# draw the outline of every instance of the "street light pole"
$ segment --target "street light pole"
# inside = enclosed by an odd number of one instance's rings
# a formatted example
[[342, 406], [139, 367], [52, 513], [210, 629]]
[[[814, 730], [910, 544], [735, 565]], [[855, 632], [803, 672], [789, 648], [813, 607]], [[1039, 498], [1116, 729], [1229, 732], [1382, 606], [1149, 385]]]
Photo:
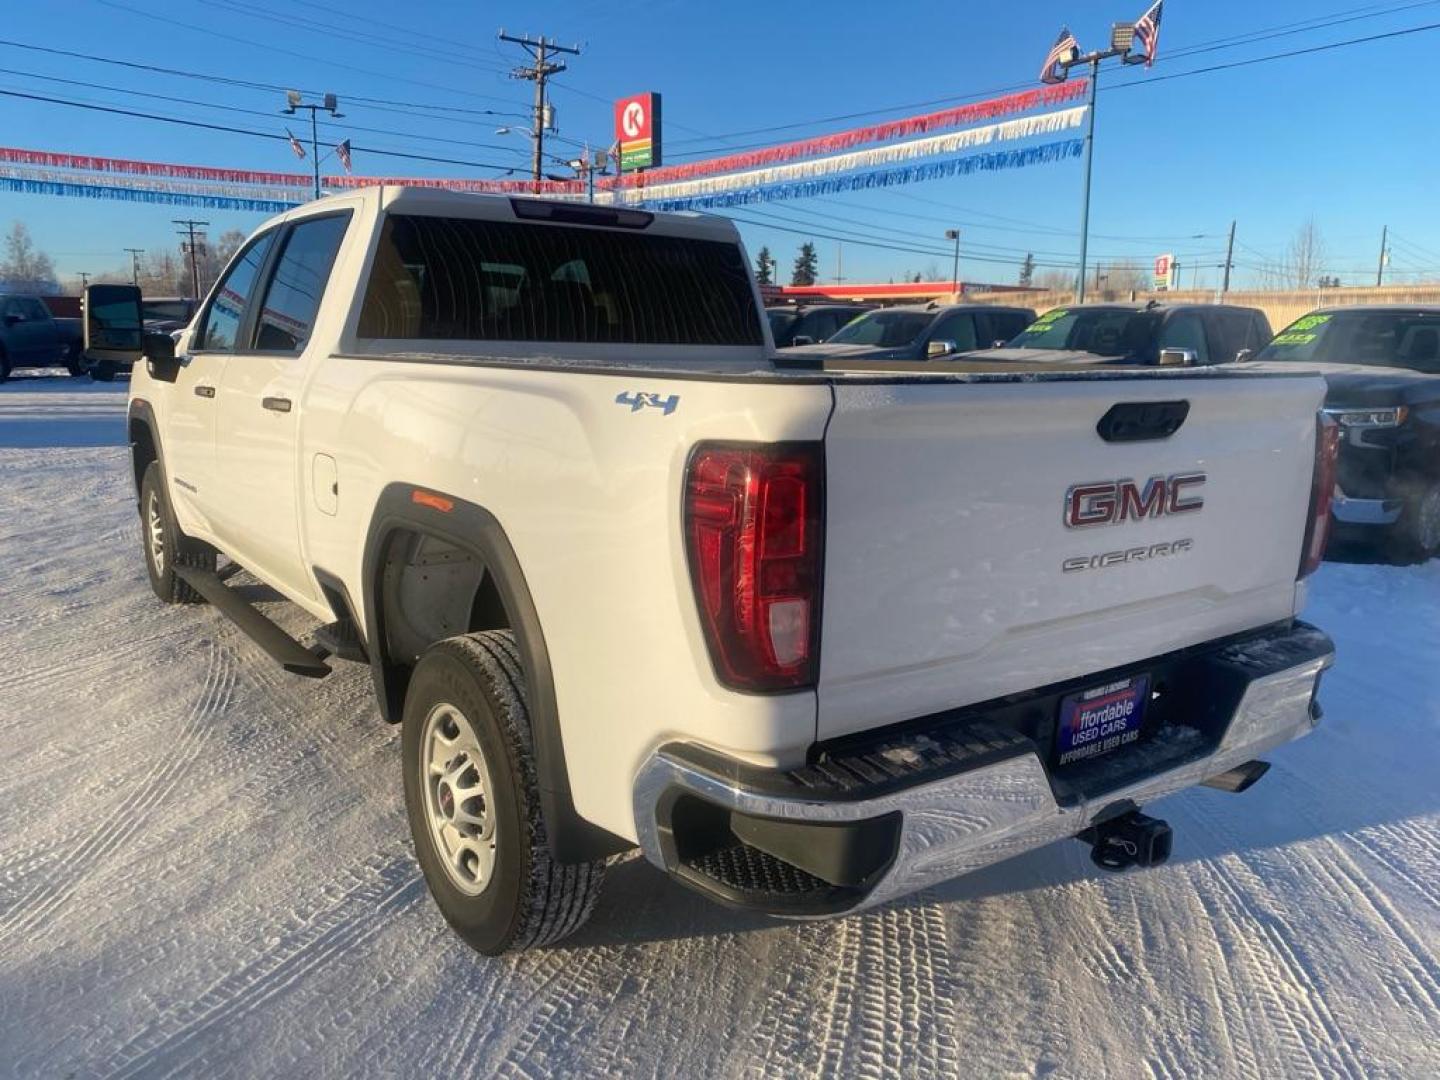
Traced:
[[342, 118], [344, 114], [338, 113], [338, 103], [336, 95], [328, 92], [324, 94], [321, 103], [304, 103], [300, 91], [290, 90], [287, 94], [287, 106], [282, 112], [293, 115], [297, 110], [309, 110], [312, 123], [312, 141], [311, 151], [313, 174], [313, 193], [316, 200], [322, 195], [320, 177], [320, 156], [318, 150], [318, 128], [317, 111], [327, 111], [333, 119]]
[[126, 247], [124, 250], [131, 254], [132, 260], [132, 285], [138, 286], [138, 256], [146, 251], [143, 249]]
[[1135, 33], [1134, 23], [1116, 23], [1112, 26], [1110, 48], [1058, 61], [1060, 68], [1067, 76], [1072, 67], [1084, 65], [1090, 68], [1087, 127], [1084, 149], [1084, 172], [1081, 217], [1080, 244], [1080, 262], [1077, 283], [1077, 303], [1084, 303], [1086, 296], [1086, 275], [1093, 153], [1098, 79], [1102, 60], [1119, 57], [1127, 64], [1144, 62], [1145, 57], [1131, 57]]
[[946, 229], [945, 238], [954, 242], [954, 251], [952, 267], [952, 293], [959, 294], [958, 267], [960, 244], [960, 229]]

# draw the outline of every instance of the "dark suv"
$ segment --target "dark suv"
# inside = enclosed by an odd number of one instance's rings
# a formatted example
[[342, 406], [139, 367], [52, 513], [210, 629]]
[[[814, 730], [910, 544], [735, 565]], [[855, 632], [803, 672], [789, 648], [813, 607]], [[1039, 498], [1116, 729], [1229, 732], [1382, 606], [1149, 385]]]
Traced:
[[1300, 365], [1322, 372], [1328, 385], [1325, 409], [1340, 425], [1341, 440], [1336, 489], [1332, 510], [1338, 538], [1383, 538], [1391, 556], [1402, 559], [1425, 558], [1440, 552], [1440, 307], [1358, 307], [1316, 310], [1284, 329], [1256, 359]]
[[1058, 308], [1047, 312], [1011, 340], [1005, 348], [985, 353], [985, 358], [1035, 362], [1194, 366], [1210, 365], [1248, 358], [1270, 341], [1271, 331], [1266, 315], [1255, 309], [1219, 304], [1167, 304], [1153, 301], [1143, 304], [1095, 304]]
[[924, 306], [904, 306], [873, 310], [847, 324], [823, 344], [789, 350], [787, 355], [794, 357], [807, 355], [827, 359], [869, 361], [873, 360], [918, 361], [948, 358], [1010, 338], [1034, 318], [1034, 309], [966, 304], [950, 305], [932, 303]]
[[766, 312], [775, 344], [779, 349], [825, 342], [837, 331], [858, 316], [870, 309], [862, 305], [835, 304], [830, 305], [780, 306], [768, 307]]

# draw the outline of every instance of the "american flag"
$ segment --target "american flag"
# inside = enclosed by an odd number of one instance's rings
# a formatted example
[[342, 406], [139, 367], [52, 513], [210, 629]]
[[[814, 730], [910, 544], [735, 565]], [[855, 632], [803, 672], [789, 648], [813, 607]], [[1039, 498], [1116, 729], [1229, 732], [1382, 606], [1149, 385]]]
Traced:
[[1145, 49], [1147, 67], [1152, 66], [1156, 53], [1162, 13], [1163, 0], [1157, 1], [1146, 11], [1134, 25], [1134, 34]]
[[1059, 37], [1049, 52], [1045, 60], [1040, 77], [1043, 83], [1052, 84], [1061, 82], [1065, 79], [1063, 72], [1057, 71], [1057, 65], [1069, 59], [1080, 50], [1077, 40], [1068, 28], [1062, 27]]
[[286, 133], [288, 137], [291, 150], [298, 158], [303, 159], [306, 157], [306, 152], [303, 146], [294, 134], [287, 128]]
[[350, 174], [352, 170], [351, 145], [348, 138], [336, 145], [335, 149], [341, 163], [346, 173]]

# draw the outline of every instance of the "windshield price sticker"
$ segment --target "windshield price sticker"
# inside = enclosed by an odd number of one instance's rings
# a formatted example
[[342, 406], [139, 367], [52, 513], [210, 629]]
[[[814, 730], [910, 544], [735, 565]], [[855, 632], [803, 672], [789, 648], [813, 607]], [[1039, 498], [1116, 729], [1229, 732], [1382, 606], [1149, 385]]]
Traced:
[[1068, 314], [1068, 309], [1056, 309], [1040, 316], [1029, 326], [1025, 328], [1025, 333], [1040, 333], [1051, 328], [1052, 324]]
[[1320, 327], [1332, 317], [1327, 314], [1316, 314], [1304, 317], [1297, 321], [1289, 327], [1286, 333], [1307, 331]]
[[1277, 336], [1273, 341], [1274, 345], [1292, 345], [1307, 344], [1314, 341], [1318, 335], [1311, 333], [1287, 332]]

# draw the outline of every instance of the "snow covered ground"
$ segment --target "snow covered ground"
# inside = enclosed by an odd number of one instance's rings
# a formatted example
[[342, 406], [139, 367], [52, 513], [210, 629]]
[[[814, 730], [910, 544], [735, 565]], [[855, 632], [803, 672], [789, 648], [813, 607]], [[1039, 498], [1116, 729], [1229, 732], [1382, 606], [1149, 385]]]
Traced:
[[[146, 588], [122, 438], [123, 388], [23, 377], [0, 387], [0, 1067], [4, 1076], [585, 1075], [1438, 1076], [1440, 1065], [1440, 566], [1327, 565], [1316, 579], [1310, 616], [1338, 639], [1339, 663], [1324, 684], [1325, 723], [1313, 737], [1275, 753], [1272, 774], [1244, 797], [1194, 790], [1160, 805], [1176, 830], [1174, 861], [1154, 871], [1101, 877], [1078, 842], [1050, 847], [885, 909], [835, 922], [794, 926], [735, 914], [706, 903], [634, 859], [614, 868], [594, 922], [560, 948], [490, 961], [457, 944], [428, 900], [411, 859], [401, 803], [396, 733], [378, 721], [366, 672], [349, 664], [321, 683], [288, 677], [210, 608], [162, 608]], [[298, 633], [305, 617], [267, 602]]]

